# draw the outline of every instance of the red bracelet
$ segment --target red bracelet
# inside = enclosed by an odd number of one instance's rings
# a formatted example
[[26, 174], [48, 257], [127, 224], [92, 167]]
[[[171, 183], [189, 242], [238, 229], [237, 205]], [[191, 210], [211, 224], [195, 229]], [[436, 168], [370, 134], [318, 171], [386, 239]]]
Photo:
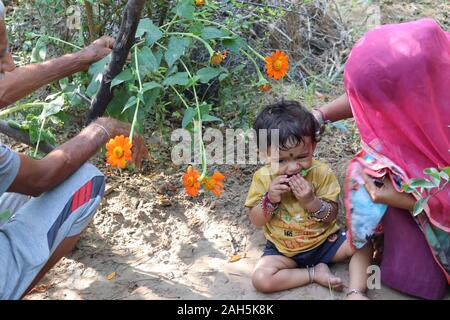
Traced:
[[279, 205], [277, 202], [277, 204], [273, 204], [270, 200], [268, 196], [268, 192], [266, 192], [262, 199], [261, 204], [262, 209], [265, 217], [267, 217], [271, 216], [275, 212]]

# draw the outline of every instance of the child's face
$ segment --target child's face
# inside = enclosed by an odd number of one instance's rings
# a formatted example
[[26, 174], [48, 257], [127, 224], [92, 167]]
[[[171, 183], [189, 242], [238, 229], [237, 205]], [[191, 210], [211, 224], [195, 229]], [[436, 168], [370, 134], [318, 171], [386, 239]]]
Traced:
[[272, 156], [269, 150], [269, 154], [271, 166], [275, 173], [275, 175], [291, 175], [299, 173], [300, 170], [309, 168], [312, 164], [312, 156], [316, 146], [316, 143], [311, 141], [313, 140], [309, 137], [304, 137], [304, 143], [300, 143], [299, 145], [293, 147], [286, 150], [279, 150], [278, 158], [276, 154]]

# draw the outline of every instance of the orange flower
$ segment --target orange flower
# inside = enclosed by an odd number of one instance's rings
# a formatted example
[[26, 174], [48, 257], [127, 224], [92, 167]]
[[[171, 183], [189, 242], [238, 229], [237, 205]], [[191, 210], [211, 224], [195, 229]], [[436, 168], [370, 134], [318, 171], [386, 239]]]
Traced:
[[192, 166], [188, 166], [188, 168], [183, 178], [183, 184], [186, 189], [187, 194], [194, 197], [198, 194], [198, 189], [200, 186], [200, 182], [197, 180], [200, 176], [197, 170], [192, 168]]
[[272, 86], [271, 85], [266, 83], [267, 84], [264, 84], [259, 87], [261, 91], [266, 92], [272, 89]]
[[266, 67], [266, 71], [268, 76], [272, 77], [276, 80], [278, 80], [285, 76], [287, 72], [289, 66], [288, 61], [288, 56], [287, 56], [282, 52], [278, 50], [274, 53], [273, 52], [271, 56], [272, 57], [268, 56], [265, 57], [265, 61], [267, 62]]
[[211, 64], [215, 66], [220, 65], [221, 62], [225, 59], [226, 59], [227, 55], [227, 51], [225, 49], [223, 52], [219, 51], [214, 52], [211, 58]]
[[109, 141], [106, 145], [107, 151], [106, 155], [107, 159], [107, 163], [113, 166], [113, 167], [124, 168], [127, 161], [132, 161], [132, 150], [131, 152], [132, 145], [128, 137], [124, 137], [124, 135], [121, 135], [114, 138], [109, 140]]
[[204, 5], [205, 4], [205, 0], [195, 0], [195, 5], [200, 6]]
[[212, 177], [207, 177], [203, 179], [203, 181], [205, 185], [205, 189], [207, 190], [211, 190], [216, 196], [220, 196], [221, 192], [224, 188], [221, 182], [222, 181], [223, 181], [225, 177], [220, 172], [216, 171], [213, 175]]

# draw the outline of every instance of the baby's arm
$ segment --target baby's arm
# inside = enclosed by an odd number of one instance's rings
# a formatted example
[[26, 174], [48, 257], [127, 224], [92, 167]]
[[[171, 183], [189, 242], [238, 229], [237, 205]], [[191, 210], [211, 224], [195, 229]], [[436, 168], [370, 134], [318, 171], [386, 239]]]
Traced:
[[331, 222], [335, 220], [337, 216], [338, 212], [338, 204], [332, 201], [321, 200], [314, 192], [312, 184], [299, 175], [298, 174], [290, 178], [289, 184], [291, 188], [294, 195], [299, 202], [302, 207], [309, 213], [313, 213], [318, 211], [322, 208], [321, 212], [317, 215], [315, 215], [316, 218], [324, 222]]
[[258, 227], [262, 227], [271, 220], [272, 216], [273, 215], [265, 215], [261, 204], [259, 204], [249, 210], [249, 217], [252, 224]]
[[[338, 204], [335, 202], [321, 199], [316, 196], [315, 197], [314, 201], [309, 204], [308, 204], [303, 208], [305, 209], [310, 213], [318, 211], [321, 207], [322, 203], [320, 202], [323, 201], [325, 206], [326, 206], [324, 210], [315, 217], [317, 218], [323, 222], [327, 222], [328, 223], [332, 222], [337, 219], [338, 211]], [[330, 205], [330, 212], [328, 215], [328, 205]]]
[[[291, 190], [286, 184], [289, 181], [286, 175], [282, 175], [275, 178], [271, 181], [267, 195], [267, 200], [273, 205], [278, 205], [281, 201], [281, 195]], [[251, 221], [255, 226], [262, 227], [271, 220], [273, 212], [263, 210], [262, 206], [262, 202], [261, 202], [250, 209], [249, 216]]]

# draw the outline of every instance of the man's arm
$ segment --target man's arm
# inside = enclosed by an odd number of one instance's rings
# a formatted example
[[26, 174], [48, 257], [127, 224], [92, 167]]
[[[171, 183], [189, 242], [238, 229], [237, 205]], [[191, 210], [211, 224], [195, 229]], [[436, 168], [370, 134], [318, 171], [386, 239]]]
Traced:
[[[122, 134], [127, 135], [130, 130], [130, 125], [110, 118], [99, 118], [84, 129], [78, 135], [57, 148], [41, 160], [35, 160], [25, 155], [20, 155], [20, 166], [18, 174], [8, 190], [10, 192], [15, 192], [34, 196], [38, 196], [43, 193], [50, 190], [64, 181], [94, 155], [98, 150], [102, 146], [108, 141], [109, 137], [103, 128], [109, 133], [111, 137]], [[135, 135], [133, 138], [133, 158], [139, 168], [142, 156], [144, 157], [148, 156], [148, 151], [142, 137]]]
[[17, 101], [43, 86], [54, 81], [58, 80], [78, 72], [87, 70], [91, 63], [99, 60], [111, 52], [114, 41], [111, 37], [105, 36], [97, 40], [87, 47], [78, 52], [72, 54], [68, 54], [61, 57], [37, 64], [32, 64], [17, 68], [10, 72], [6, 72], [0, 80], [0, 109]]

